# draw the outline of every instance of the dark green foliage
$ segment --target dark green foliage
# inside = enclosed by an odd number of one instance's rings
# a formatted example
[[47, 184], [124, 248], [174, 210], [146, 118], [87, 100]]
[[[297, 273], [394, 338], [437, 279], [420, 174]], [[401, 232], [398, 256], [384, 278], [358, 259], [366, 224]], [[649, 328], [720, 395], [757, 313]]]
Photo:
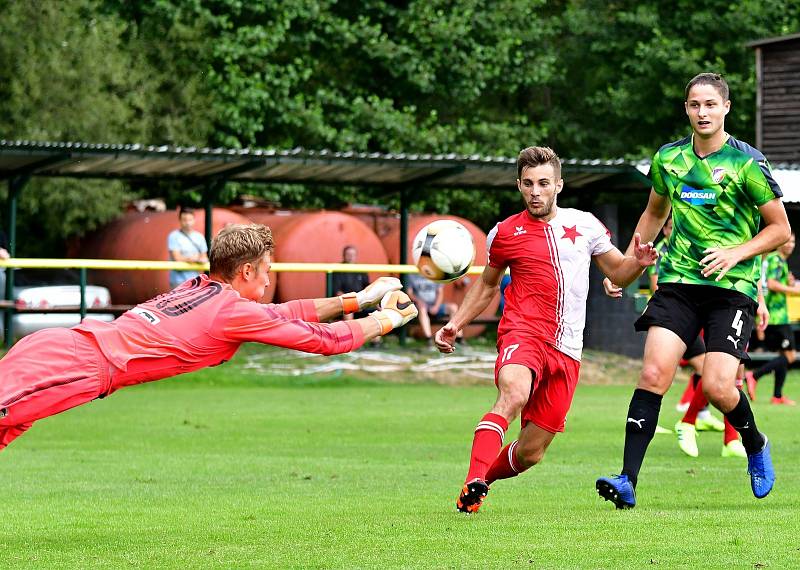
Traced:
[[[0, 1], [0, 139], [57, 140], [100, 142], [204, 143], [210, 134], [210, 122], [204, 113], [186, 102], [196, 94], [199, 99], [204, 97], [191, 77], [177, 74], [177, 64], [163, 53], [157, 58], [148, 56], [149, 41], [139, 36], [137, 26], [114, 13], [101, 10], [101, 4], [93, 0], [71, 0], [60, 2], [36, 1], [28, 2]], [[19, 205], [18, 256], [62, 255], [65, 236], [84, 233], [119, 215], [125, 202], [132, 194], [123, 182], [116, 181], [35, 179], [22, 192]]]
[[[179, 0], [65, 0], [58, 2], [0, 0], [0, 137], [8, 139], [67, 140], [185, 145], [500, 155], [512, 156], [529, 144], [550, 144], [564, 157], [649, 157], [660, 144], [688, 131], [682, 105], [684, 84], [696, 72], [712, 69], [724, 72], [731, 84], [733, 105], [728, 128], [743, 140], [752, 140], [754, 127], [754, 54], [745, 42], [800, 30], [800, 8], [796, 2], [755, 0], [741, 2], [573, 1], [492, 2], [490, 7], [477, 0], [392, 2], [379, 1], [267, 0], [262, 2]], [[122, 183], [46, 181], [23, 192], [20, 221], [37, 229], [46, 250], [69, 234], [80, 233], [113, 217], [130, 194], [164, 195], [170, 204], [200, 201], [203, 190], [169, 183], [130, 187]], [[378, 188], [243, 187], [287, 206], [335, 207], [354, 200], [398, 207], [397, 196]], [[517, 200], [511, 188], [508, 196], [479, 192], [417, 192], [411, 207], [466, 215], [486, 227]], [[41, 211], [58, 212], [43, 222]]]
[[745, 44], [758, 39], [795, 33], [800, 29], [800, 3], [775, 0], [751, 0], [740, 2], [717, 0], [699, 3], [687, 0], [659, 1], [615, 1], [588, 0], [563, 3], [564, 40], [559, 61], [564, 72], [561, 84], [553, 88], [555, 97], [570, 97], [570, 104], [559, 105], [558, 116], [563, 119], [562, 128], [552, 130], [560, 148], [567, 148], [573, 156], [651, 158], [660, 145], [686, 135], [689, 130], [683, 106], [685, 84], [697, 73], [711, 71], [724, 74], [731, 88], [732, 109], [726, 124], [727, 130], [743, 140], [754, 142], [755, 122], [755, 51]]

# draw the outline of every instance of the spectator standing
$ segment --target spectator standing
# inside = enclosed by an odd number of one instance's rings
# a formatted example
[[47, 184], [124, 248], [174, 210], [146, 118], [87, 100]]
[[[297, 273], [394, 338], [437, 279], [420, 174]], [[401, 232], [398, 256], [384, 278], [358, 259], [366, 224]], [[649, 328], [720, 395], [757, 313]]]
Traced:
[[[364, 289], [369, 283], [369, 278], [366, 272], [341, 272], [343, 273], [333, 273], [332, 280], [333, 296], [339, 296], [347, 293]], [[356, 247], [352, 245], [348, 245], [344, 247], [342, 254], [342, 263], [347, 264], [353, 264], [357, 262], [358, 252]], [[344, 315], [344, 320], [349, 320], [366, 316], [367, 312], [362, 313], [348, 314]]]
[[[195, 220], [194, 208], [181, 207], [178, 215], [180, 224], [180, 228], [173, 231], [168, 235], [167, 246], [171, 261], [176, 261], [196, 263], [204, 263], [208, 261], [207, 253], [208, 249], [204, 236], [198, 232], [194, 230]], [[170, 289], [173, 289], [184, 282], [199, 275], [198, 271], [180, 270], [170, 270]]]

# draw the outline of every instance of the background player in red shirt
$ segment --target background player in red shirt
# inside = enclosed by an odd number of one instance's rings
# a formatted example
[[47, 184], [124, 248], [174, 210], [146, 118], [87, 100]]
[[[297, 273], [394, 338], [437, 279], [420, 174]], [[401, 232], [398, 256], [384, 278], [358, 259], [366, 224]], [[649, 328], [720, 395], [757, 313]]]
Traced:
[[[496, 225], [487, 238], [489, 261], [482, 275], [470, 289], [461, 307], [436, 336], [436, 346], [444, 353], [454, 352], [456, 334], [483, 311], [497, 293], [506, 268], [511, 268], [511, 282], [505, 291], [505, 309], [498, 328], [498, 357], [495, 368], [495, 380], [498, 390], [497, 400], [489, 413], [483, 416], [475, 431], [468, 474], [456, 506], [459, 511], [470, 513], [478, 511], [493, 481], [515, 476], [539, 462], [557, 432], [562, 431], [578, 379], [585, 321], [590, 261], [594, 259], [603, 273], [616, 283], [628, 284], [639, 277], [645, 267], [654, 263], [657, 255], [652, 243], [641, 244], [637, 233], [633, 255], [625, 256], [611, 244], [609, 231], [590, 213], [556, 206], [556, 198], [563, 188], [560, 159], [548, 147], [529, 147], [519, 153], [517, 187], [524, 200], [526, 209]], [[518, 439], [501, 450], [503, 439], [510, 422], [522, 414], [522, 427]]]
[[[265, 225], [229, 225], [213, 240], [210, 252], [210, 276], [201, 275], [164, 294], [131, 309], [111, 324], [90, 319], [71, 329], [47, 329], [28, 336], [15, 345], [0, 362], [0, 450], [25, 431], [35, 421], [107, 395], [122, 387], [159, 379], [223, 363], [231, 358], [243, 342], [252, 341], [326, 355], [349, 352], [369, 340], [407, 323], [418, 314], [397, 278], [380, 278], [361, 291], [330, 298], [291, 301], [283, 304], [259, 304], [267, 286], [273, 243], [271, 232]], [[379, 304], [380, 309], [363, 318], [327, 324], [321, 322]]]

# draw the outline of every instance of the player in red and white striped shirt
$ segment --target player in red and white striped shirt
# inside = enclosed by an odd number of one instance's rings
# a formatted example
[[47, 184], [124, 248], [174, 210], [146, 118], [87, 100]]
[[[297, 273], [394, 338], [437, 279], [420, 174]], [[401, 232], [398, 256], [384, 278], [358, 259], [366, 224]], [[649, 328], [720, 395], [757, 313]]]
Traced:
[[[627, 257], [611, 244], [609, 231], [591, 213], [556, 206], [556, 198], [563, 188], [560, 159], [548, 147], [531, 147], [519, 152], [517, 185], [526, 205], [525, 210], [497, 224], [488, 237], [489, 261], [482, 275], [471, 288], [458, 312], [436, 335], [437, 348], [444, 353], [454, 352], [456, 333], [483, 311], [497, 292], [506, 267], [511, 271], [511, 283], [505, 291], [505, 309], [498, 328], [498, 357], [495, 368], [495, 380], [498, 390], [497, 400], [489, 413], [482, 418], [475, 431], [469, 470], [456, 507], [463, 512], [477, 512], [493, 481], [515, 476], [539, 462], [557, 432], [562, 432], [578, 378], [583, 341], [590, 262], [593, 258], [603, 273], [616, 283], [629, 284], [657, 259], [657, 254], [651, 243], [641, 244], [636, 236], [635, 254]], [[510, 422], [521, 415], [522, 427], [518, 439], [501, 450], [504, 436]]]
[[[213, 241], [210, 252], [210, 276], [200, 275], [170, 291], [137, 306], [110, 324], [90, 319], [71, 329], [45, 329], [27, 337], [16, 344], [0, 362], [0, 450], [29, 428], [34, 421], [105, 396], [123, 387], [164, 378], [223, 363], [232, 357], [243, 342], [251, 341], [326, 355], [348, 352], [361, 346], [364, 342], [402, 326], [418, 314], [397, 278], [380, 278], [361, 291], [330, 298], [300, 300], [279, 304], [260, 304], [268, 279], [273, 243], [270, 229], [262, 225], [228, 225]], [[382, 308], [363, 318], [329, 324], [319, 322], [379, 304]]]

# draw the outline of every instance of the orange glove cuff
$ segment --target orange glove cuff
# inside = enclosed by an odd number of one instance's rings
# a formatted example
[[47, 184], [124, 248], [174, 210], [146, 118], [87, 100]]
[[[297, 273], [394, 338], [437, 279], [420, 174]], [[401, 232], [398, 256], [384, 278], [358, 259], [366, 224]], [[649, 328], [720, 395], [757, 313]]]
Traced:
[[381, 336], [385, 335], [392, 331], [394, 327], [390, 318], [383, 314], [379, 311], [376, 311], [370, 314], [370, 316], [374, 317], [380, 326], [381, 328]]
[[358, 302], [356, 293], [352, 292], [340, 296], [342, 304], [343, 314], [349, 314], [354, 313], [358, 311], [360, 307]]

